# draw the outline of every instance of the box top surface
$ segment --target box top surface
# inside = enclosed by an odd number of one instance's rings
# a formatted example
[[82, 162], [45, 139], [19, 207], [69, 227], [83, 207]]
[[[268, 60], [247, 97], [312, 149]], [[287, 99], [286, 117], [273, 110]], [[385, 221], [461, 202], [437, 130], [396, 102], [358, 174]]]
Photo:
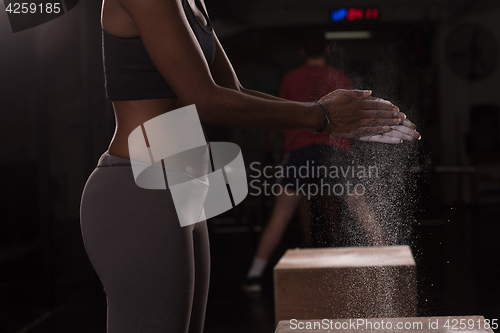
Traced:
[[409, 246], [385, 246], [383, 247], [357, 247], [335, 248], [301, 249], [291, 249], [286, 252], [274, 268], [274, 270], [308, 269], [317, 268], [335, 268], [358, 267], [391, 266], [414, 266], [415, 262], [411, 250]]
[[[455, 317], [417, 317], [395, 318], [348, 319], [337, 319], [299, 320], [292, 320], [280, 321], [275, 333], [290, 333], [294, 332], [321, 333], [331, 332], [340, 333], [383, 333], [387, 332], [396, 333], [453, 333], [463, 332], [476, 333], [492, 333], [491, 328], [485, 326], [486, 321], [483, 316], [457, 316]], [[398, 328], [400, 324], [402, 328]], [[466, 327], [463, 327], [464, 323]]]

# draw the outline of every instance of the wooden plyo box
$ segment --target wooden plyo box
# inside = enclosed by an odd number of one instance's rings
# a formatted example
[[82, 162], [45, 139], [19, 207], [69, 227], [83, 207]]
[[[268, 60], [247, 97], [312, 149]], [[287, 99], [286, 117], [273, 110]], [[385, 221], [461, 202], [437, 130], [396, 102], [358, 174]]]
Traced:
[[385, 247], [356, 247], [340, 248], [296, 249], [288, 250], [274, 268], [274, 281], [275, 315], [276, 323], [283, 320], [296, 319], [331, 318], [367, 318], [390, 317], [413, 317], [417, 315], [416, 265], [409, 246], [389, 246]]
[[356, 333], [354, 332], [373, 333], [442, 333], [471, 332], [478, 333], [494, 333], [491, 328], [494, 324], [490, 321], [486, 320], [483, 316], [459, 316], [457, 317], [421, 317], [399, 318], [381, 318], [359, 319], [344, 319], [292, 320], [280, 321], [275, 333], [290, 333], [299, 331], [305, 333], [325, 333], [329, 332], [342, 333]]

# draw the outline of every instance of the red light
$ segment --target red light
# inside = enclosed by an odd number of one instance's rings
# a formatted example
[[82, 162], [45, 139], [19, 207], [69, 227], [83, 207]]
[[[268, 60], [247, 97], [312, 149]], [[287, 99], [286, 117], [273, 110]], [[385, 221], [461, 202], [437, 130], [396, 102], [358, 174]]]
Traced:
[[363, 19], [363, 10], [361, 9], [350, 8], [348, 11], [347, 15], [347, 19], [350, 21], [353, 21], [357, 19]]
[[368, 20], [372, 18], [372, 11], [371, 9], [367, 9], [365, 15], [366, 19], [368, 19]]
[[374, 20], [378, 18], [379, 14], [379, 10], [378, 8], [375, 8], [371, 9], [366, 9], [365, 18], [369, 20], [374, 19]]
[[345, 7], [340, 9], [334, 9], [331, 13], [332, 21], [336, 22], [341, 21], [345, 19], [349, 21], [364, 20], [377, 20], [379, 17], [379, 8], [350, 8], [346, 9]]

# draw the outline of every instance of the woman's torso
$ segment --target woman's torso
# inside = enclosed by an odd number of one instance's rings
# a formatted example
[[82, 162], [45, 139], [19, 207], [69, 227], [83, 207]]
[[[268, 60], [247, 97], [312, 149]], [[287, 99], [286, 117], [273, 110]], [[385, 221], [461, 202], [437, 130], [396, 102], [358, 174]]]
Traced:
[[[156, 99], [151, 99], [120, 101], [113, 101], [116, 123], [115, 133], [109, 147], [109, 154], [125, 158], [129, 158], [128, 145], [128, 136], [133, 130], [145, 122], [164, 113], [178, 108], [183, 106], [178, 98], [160, 98]], [[105, 0], [102, 7], [101, 24], [104, 31], [113, 36], [125, 38], [131, 38], [139, 36], [140, 34], [134, 22], [130, 16], [121, 5], [119, 0]], [[201, 24], [206, 25], [209, 24], [203, 15], [194, 3], [194, 0], [187, 0], [194, 14]]]

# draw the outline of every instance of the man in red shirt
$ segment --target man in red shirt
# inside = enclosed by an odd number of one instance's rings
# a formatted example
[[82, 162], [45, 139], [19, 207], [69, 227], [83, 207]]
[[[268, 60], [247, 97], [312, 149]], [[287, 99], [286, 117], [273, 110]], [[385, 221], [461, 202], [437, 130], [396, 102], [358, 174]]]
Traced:
[[[245, 284], [242, 287], [245, 292], [259, 292], [261, 288], [260, 280], [269, 259], [279, 243], [284, 232], [296, 209], [304, 197], [303, 185], [313, 184], [319, 185], [321, 179], [326, 180], [329, 186], [337, 186], [356, 185], [356, 179], [349, 173], [346, 177], [332, 178], [325, 174], [320, 176], [309, 171], [305, 177], [293, 172], [286, 172], [279, 182], [284, 190], [277, 196], [271, 217], [262, 235]], [[346, 75], [339, 70], [326, 64], [328, 49], [322, 35], [317, 35], [306, 39], [301, 50], [302, 55], [306, 58], [306, 63], [285, 75], [281, 84], [279, 96], [285, 99], [301, 102], [308, 102], [317, 101], [323, 96], [337, 89], [352, 89], [351, 83]], [[305, 166], [310, 170], [319, 166], [352, 166], [354, 160], [351, 154], [351, 140], [322, 133], [313, 135], [308, 129], [286, 130], [284, 148], [286, 153], [283, 165], [283, 170], [297, 170]], [[367, 235], [374, 245], [380, 245], [385, 243], [383, 232], [365, 201], [364, 196], [350, 195], [343, 195], [352, 212], [354, 206], [358, 206], [354, 213], [364, 226], [371, 235]], [[335, 234], [335, 226], [331, 224], [331, 233]]]

